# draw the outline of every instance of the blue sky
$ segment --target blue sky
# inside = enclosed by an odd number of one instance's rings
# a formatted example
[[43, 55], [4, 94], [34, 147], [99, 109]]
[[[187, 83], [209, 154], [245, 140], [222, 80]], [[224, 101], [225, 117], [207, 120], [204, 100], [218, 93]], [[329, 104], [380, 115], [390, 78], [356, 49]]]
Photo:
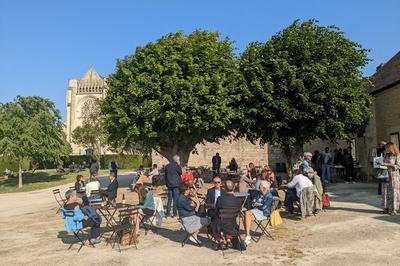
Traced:
[[0, 102], [10, 101], [17, 95], [39, 95], [53, 100], [64, 115], [65, 111], [65, 96], [68, 78], [81, 78], [89, 66], [94, 66], [100, 74], [107, 75], [114, 70], [116, 59], [133, 53], [136, 46], [141, 46], [169, 32], [180, 30], [188, 32], [198, 28], [218, 31], [236, 41], [239, 54], [251, 40], [265, 41], [275, 33], [287, 26], [296, 19], [306, 20], [312, 18], [318, 19], [324, 25], [334, 24], [340, 27], [348, 37], [361, 43], [363, 47], [371, 49], [370, 56], [373, 60], [363, 72], [367, 75], [373, 74], [377, 65], [388, 60], [400, 50], [400, 20], [398, 14], [400, 7], [400, 0], [338, 0], [332, 1], [314, 0], [246, 1], [224, 0], [216, 1], [163, 0], [156, 1], [62, 0], [57, 1], [49, 0], [22, 1], [18, 0], [0, 0]]

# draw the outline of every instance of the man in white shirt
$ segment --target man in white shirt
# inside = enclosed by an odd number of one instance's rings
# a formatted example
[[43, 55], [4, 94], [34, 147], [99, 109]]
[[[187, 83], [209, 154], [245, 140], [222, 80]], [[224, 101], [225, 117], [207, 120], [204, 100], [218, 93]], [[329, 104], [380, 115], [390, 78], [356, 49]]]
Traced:
[[301, 174], [299, 169], [294, 169], [293, 172], [295, 176], [293, 178], [286, 186], [288, 188], [286, 192], [285, 201], [284, 203], [288, 211], [288, 212], [292, 214], [294, 209], [293, 204], [294, 202], [299, 201], [300, 201], [301, 193], [302, 189], [313, 186], [313, 184], [311, 180], [307, 177]]

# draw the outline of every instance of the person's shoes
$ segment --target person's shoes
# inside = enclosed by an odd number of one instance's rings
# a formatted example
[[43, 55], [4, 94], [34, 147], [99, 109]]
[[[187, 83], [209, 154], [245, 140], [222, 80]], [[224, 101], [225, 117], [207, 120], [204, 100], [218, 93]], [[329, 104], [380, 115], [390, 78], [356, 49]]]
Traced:
[[345, 181], [345, 184], [349, 184], [349, 182], [347, 181]]
[[101, 243], [101, 240], [97, 238], [93, 239], [91, 239], [90, 242], [94, 245]]
[[246, 236], [245, 240], [243, 241], [247, 244], [245, 245], [249, 245], [251, 242], [251, 236]]
[[355, 184], [357, 182], [353, 181], [352, 180], [352, 184]]
[[226, 244], [224, 242], [220, 242], [219, 247], [221, 247], [219, 248], [223, 250], [227, 248]]
[[231, 241], [229, 240], [227, 240], [227, 244], [226, 244], [228, 248], [233, 248], [233, 245]]
[[197, 238], [193, 237], [195, 236], [190, 236], [189, 239], [192, 243], [196, 244], [201, 245], [201, 241]]

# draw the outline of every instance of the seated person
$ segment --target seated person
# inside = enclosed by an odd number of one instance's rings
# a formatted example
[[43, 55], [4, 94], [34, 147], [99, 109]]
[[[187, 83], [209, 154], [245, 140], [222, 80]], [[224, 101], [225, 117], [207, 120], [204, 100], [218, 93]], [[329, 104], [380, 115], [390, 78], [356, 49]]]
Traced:
[[196, 203], [191, 199], [189, 195], [192, 184], [187, 183], [183, 183], [179, 188], [180, 193], [177, 200], [177, 209], [183, 225], [186, 231], [191, 235], [189, 240], [197, 244], [201, 244], [197, 237], [198, 234], [201, 229], [202, 228], [210, 223], [210, 221], [208, 218], [196, 216], [195, 207], [196, 209]]
[[139, 209], [139, 215], [135, 215], [133, 218], [135, 221], [135, 234], [139, 236], [139, 229], [140, 221], [144, 215], [153, 216], [155, 212], [154, 193], [152, 190], [148, 191], [144, 186], [143, 184], [138, 184], [135, 186], [135, 190], [138, 194], [139, 200], [139, 205], [135, 206]]
[[243, 170], [243, 171], [240, 177], [239, 184], [239, 192], [244, 193], [248, 192], [249, 189], [253, 188], [253, 187], [256, 182], [256, 181], [251, 178], [248, 170]]
[[152, 180], [153, 176], [157, 176], [159, 175], [159, 171], [157, 167], [157, 164], [153, 164], [152, 168], [150, 172], [148, 174], [149, 179]]
[[79, 204], [77, 202], [77, 195], [75, 190], [71, 189], [65, 193], [66, 202], [63, 207], [64, 210], [74, 210], [74, 217], [65, 217], [65, 226], [68, 232], [73, 231], [88, 227], [91, 228], [89, 236], [89, 241], [93, 244], [97, 244], [101, 242], [99, 238], [100, 234], [100, 224], [90, 217], [85, 215], [80, 208]]
[[83, 204], [85, 206], [89, 205], [89, 201], [87, 195], [86, 197], [85, 188], [85, 183], [82, 175], [77, 175], [75, 184], [74, 186], [75, 190], [80, 197], [82, 198]]
[[82, 175], [77, 175], [75, 184], [74, 186], [77, 193], [79, 193], [84, 192], [85, 188], [85, 183]]
[[99, 181], [95, 180], [97, 181], [92, 181], [87, 183], [85, 187], [86, 193], [86, 194], [88, 197], [91, 196], [93, 190], [98, 190], [100, 189], [100, 185]]
[[[219, 216], [220, 210], [225, 209], [233, 209], [239, 211], [241, 210], [242, 202], [240, 198], [234, 196], [233, 192], [235, 187], [233, 182], [230, 180], [225, 181], [225, 192], [218, 199], [216, 203], [216, 211]], [[222, 221], [218, 220], [220, 223], [219, 233], [222, 232], [225, 236], [227, 243], [228, 247], [232, 247], [232, 238], [237, 235], [237, 231], [238, 227], [237, 224], [236, 217], [229, 220], [225, 219]], [[220, 240], [220, 234], [214, 239], [219, 242]]]
[[185, 165], [185, 169], [181, 177], [182, 178], [182, 182], [189, 182], [194, 184], [195, 183], [194, 176], [192, 172], [189, 168], [188, 165]]
[[215, 240], [219, 240], [220, 236], [220, 233], [218, 229], [218, 216], [215, 209], [216, 203], [218, 198], [225, 193], [225, 191], [221, 186], [221, 179], [218, 175], [213, 178], [214, 187], [208, 189], [205, 201], [205, 207], [207, 211], [207, 216], [211, 218], [211, 225], [212, 235]]
[[300, 201], [301, 193], [302, 189], [308, 187], [313, 186], [313, 185], [310, 179], [300, 173], [300, 169], [295, 169], [294, 168], [293, 173], [295, 175], [291, 181], [285, 186], [282, 187], [287, 188], [284, 204], [290, 214], [293, 214], [294, 208], [293, 203], [297, 202], [295, 201]]
[[263, 220], [268, 218], [271, 212], [272, 205], [273, 201], [273, 196], [270, 190], [270, 185], [268, 181], [262, 180], [260, 183], [260, 192], [253, 201], [252, 204], [253, 209], [247, 210], [245, 214], [245, 219], [244, 223], [246, 234], [245, 242], [248, 246], [251, 241], [251, 237], [250, 232], [251, 224], [253, 217], [258, 220]]
[[109, 203], [113, 203], [114, 202], [117, 195], [118, 186], [119, 186], [116, 176], [115, 178], [115, 173], [110, 173], [109, 177], [110, 181], [110, 183], [107, 188], [108, 189], [102, 190], [100, 192], [101, 197], [106, 198], [108, 198], [107, 199]]
[[322, 196], [323, 194], [323, 188], [321, 179], [317, 174], [317, 173], [313, 168], [309, 167], [307, 170], [307, 175], [312, 182], [314, 186], [315, 186], [317, 190], [319, 195]]
[[232, 158], [228, 166], [228, 168], [230, 171], [237, 172], [238, 168], [238, 165], [235, 159], [236, 158]]
[[254, 179], [257, 177], [257, 171], [255, 167], [254, 163], [249, 163], [249, 164], [247, 168], [249, 172], [248, 173], [249, 178]]

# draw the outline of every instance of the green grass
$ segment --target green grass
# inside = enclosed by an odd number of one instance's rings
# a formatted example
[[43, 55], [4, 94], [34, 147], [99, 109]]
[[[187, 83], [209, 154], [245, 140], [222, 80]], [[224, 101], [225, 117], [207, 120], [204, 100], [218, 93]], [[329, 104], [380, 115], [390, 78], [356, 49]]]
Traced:
[[[61, 185], [75, 182], [75, 179], [78, 173], [74, 173], [64, 174], [57, 173], [54, 169], [51, 170], [38, 170], [34, 173], [28, 172], [23, 175], [23, 187], [18, 189], [18, 176], [12, 178], [6, 179], [0, 179], [0, 193], [24, 192], [29, 191], [37, 190]], [[78, 172], [83, 175], [86, 180], [89, 176], [89, 171], [85, 169], [85, 171]], [[105, 175], [109, 173], [109, 169], [108, 171], [103, 169], [99, 171], [99, 175]]]

